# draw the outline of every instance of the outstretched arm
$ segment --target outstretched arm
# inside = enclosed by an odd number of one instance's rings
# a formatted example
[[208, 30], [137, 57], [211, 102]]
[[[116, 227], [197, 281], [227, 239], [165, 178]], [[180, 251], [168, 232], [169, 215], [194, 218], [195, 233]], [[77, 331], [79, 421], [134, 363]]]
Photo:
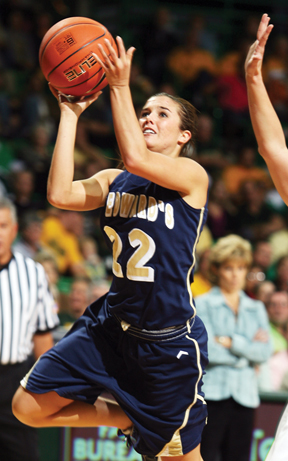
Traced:
[[246, 59], [245, 66], [246, 79], [250, 114], [254, 131], [258, 144], [259, 152], [264, 159], [267, 165], [274, 184], [285, 203], [288, 204], [288, 152], [285, 138], [281, 124], [270, 100], [262, 78], [262, 66], [266, 42], [274, 26], [269, 23], [270, 19], [266, 13], [261, 18], [257, 34], [257, 39], [250, 48]]

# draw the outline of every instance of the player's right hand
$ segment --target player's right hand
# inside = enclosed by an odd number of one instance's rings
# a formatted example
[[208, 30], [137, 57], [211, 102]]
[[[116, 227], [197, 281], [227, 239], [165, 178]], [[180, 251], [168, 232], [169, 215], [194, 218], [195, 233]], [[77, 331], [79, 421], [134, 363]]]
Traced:
[[135, 48], [131, 47], [126, 51], [123, 41], [121, 37], [117, 36], [116, 40], [119, 52], [118, 56], [115, 50], [107, 39], [104, 40], [108, 50], [109, 56], [106, 52], [102, 45], [98, 43], [99, 54], [94, 53], [96, 58], [100, 63], [105, 72], [106, 78], [108, 82], [110, 87], [125, 87], [129, 85], [131, 65]]

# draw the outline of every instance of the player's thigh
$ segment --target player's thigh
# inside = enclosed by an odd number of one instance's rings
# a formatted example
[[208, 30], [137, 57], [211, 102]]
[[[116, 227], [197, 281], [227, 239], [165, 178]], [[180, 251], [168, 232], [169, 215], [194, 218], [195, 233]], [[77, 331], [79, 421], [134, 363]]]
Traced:
[[161, 461], [203, 461], [203, 459], [200, 452], [200, 443], [198, 446], [188, 453], [183, 455], [173, 457], [169, 456], [170, 457], [164, 456], [162, 456], [160, 457]]
[[12, 409], [15, 416], [18, 417], [21, 415], [33, 415], [36, 419], [38, 414], [42, 417], [48, 416], [54, 414], [74, 401], [59, 396], [56, 392], [52, 391], [46, 393], [40, 394], [33, 393], [24, 389], [21, 385], [16, 392], [13, 398], [12, 405]]

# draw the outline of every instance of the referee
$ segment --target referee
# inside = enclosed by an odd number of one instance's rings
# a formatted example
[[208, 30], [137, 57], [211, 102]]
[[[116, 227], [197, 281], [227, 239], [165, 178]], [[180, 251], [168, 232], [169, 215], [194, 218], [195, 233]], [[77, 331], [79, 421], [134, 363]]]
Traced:
[[0, 198], [0, 391], [0, 458], [6, 461], [39, 461], [36, 429], [24, 425], [17, 420], [12, 413], [11, 406], [12, 398], [21, 380], [29, 370], [38, 357], [53, 346], [53, 341], [51, 331], [59, 324], [54, 299], [49, 291], [44, 269], [40, 264], [16, 252], [12, 253], [11, 246], [17, 234], [17, 222], [16, 209], [13, 203], [7, 198]]

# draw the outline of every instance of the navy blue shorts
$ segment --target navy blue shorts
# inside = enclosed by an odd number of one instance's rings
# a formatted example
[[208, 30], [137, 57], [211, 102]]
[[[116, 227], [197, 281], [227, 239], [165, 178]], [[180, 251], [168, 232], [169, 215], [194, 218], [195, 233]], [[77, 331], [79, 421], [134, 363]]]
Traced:
[[204, 369], [207, 363], [207, 333], [202, 321], [197, 316], [189, 321], [189, 325], [178, 329], [150, 333], [132, 328], [124, 331], [118, 319], [106, 310], [102, 297], [86, 309], [84, 315], [75, 323], [70, 331], [49, 351], [43, 355], [34, 367], [21, 382], [22, 386], [33, 393], [43, 393], [54, 391], [63, 397], [93, 404], [100, 394], [107, 391], [113, 395], [115, 399], [134, 424], [133, 445], [136, 451], [144, 455], [157, 456], [175, 456], [188, 453], [199, 444], [207, 415], [207, 408], [201, 388]]

